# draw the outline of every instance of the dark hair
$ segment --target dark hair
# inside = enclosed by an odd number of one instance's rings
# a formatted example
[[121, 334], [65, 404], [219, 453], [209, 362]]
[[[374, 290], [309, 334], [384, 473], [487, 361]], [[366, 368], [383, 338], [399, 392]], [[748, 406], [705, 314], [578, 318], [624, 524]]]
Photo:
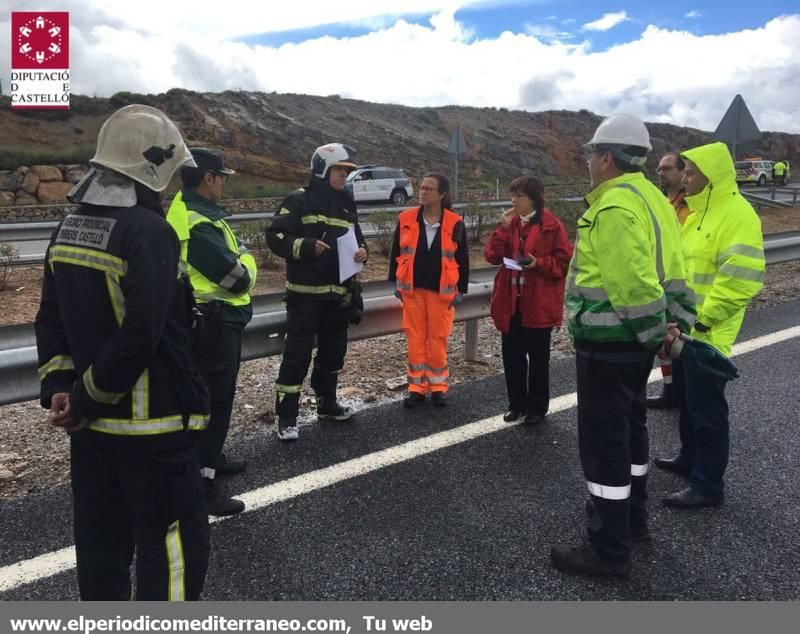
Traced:
[[183, 187], [194, 190], [200, 185], [203, 179], [203, 175], [208, 171], [193, 167], [183, 166], [181, 170], [180, 174]]
[[664, 158], [670, 156], [674, 156], [676, 160], [676, 168], [682, 171], [685, 169], [685, 162], [678, 151], [670, 151], [666, 153], [661, 157]]
[[531, 176], [522, 176], [513, 180], [509, 186], [510, 193], [523, 194], [529, 197], [533, 203], [533, 207], [537, 212], [541, 212], [544, 208], [545, 203], [544, 192], [544, 187], [540, 180]]
[[420, 181], [420, 185], [425, 178], [434, 178], [437, 182], [439, 192], [444, 194], [441, 203], [442, 208], [452, 209], [452, 202], [450, 194], [449, 180], [443, 174], [435, 172], [430, 172], [425, 174]]

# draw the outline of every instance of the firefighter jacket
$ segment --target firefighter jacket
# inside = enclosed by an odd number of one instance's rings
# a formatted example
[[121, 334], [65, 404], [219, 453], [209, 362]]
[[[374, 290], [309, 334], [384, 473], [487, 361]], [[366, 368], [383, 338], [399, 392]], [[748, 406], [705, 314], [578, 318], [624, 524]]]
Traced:
[[742, 323], [747, 304], [763, 287], [765, 260], [760, 219], [749, 203], [740, 195], [736, 182], [735, 168], [726, 144], [716, 142], [681, 153], [683, 157], [693, 162], [710, 182], [700, 193], [685, 198], [692, 211], [682, 230], [682, 238], [694, 273], [690, 283], [695, 292], [697, 304], [697, 321], [710, 329], [706, 332], [692, 331], [692, 336], [713, 346], [725, 355], [729, 355]]
[[[367, 250], [366, 242], [359, 226], [355, 202], [347, 192], [334, 190], [326, 181], [313, 177], [307, 187], [294, 191], [285, 198], [266, 232], [266, 238], [269, 248], [275, 253], [286, 260], [287, 274], [286, 288], [288, 293], [321, 300], [342, 300], [349, 290], [349, 279], [340, 284], [337, 244], [337, 239], [354, 228], [358, 245]], [[318, 239], [331, 247], [319, 256], [315, 255], [315, 244]]]
[[69, 392], [74, 417], [89, 419], [90, 426], [75, 435], [81, 439], [116, 442], [149, 447], [192, 442], [186, 431], [203, 430], [207, 425], [208, 393], [190, 357], [191, 297], [187, 284], [178, 277], [179, 244], [161, 213], [140, 204], [126, 209], [83, 205], [63, 220], [53, 235], [47, 251], [42, 296], [35, 323], [42, 405], [49, 408], [52, 395], [59, 392]]
[[255, 284], [257, 272], [256, 262], [245, 246], [241, 243], [225, 220], [227, 213], [213, 202], [191, 190], [185, 190], [175, 195], [167, 214], [167, 220], [177, 234], [181, 247], [181, 267], [188, 275], [197, 304], [219, 302], [223, 303], [222, 321], [243, 328], [253, 316], [249, 292]]
[[400, 213], [395, 231], [390, 257], [389, 281], [395, 281], [397, 290], [402, 293], [412, 293], [415, 287], [428, 289], [439, 293], [442, 298], [452, 300], [458, 293], [467, 294], [469, 279], [469, 257], [465, 227], [459, 215], [448, 209], [443, 210], [440, 227], [429, 249], [423, 222], [423, 207], [408, 208]]
[[538, 215], [538, 222], [533, 221], [523, 224], [516, 215], [507, 229], [500, 224], [491, 235], [485, 247], [485, 257], [490, 264], [502, 264], [504, 257], [515, 260], [530, 254], [536, 258], [536, 267], [517, 272], [502, 265], [498, 270], [494, 280], [491, 304], [491, 315], [497, 329], [503, 333], [508, 334], [511, 321], [516, 312], [521, 312], [521, 326], [528, 328], [547, 328], [561, 326], [563, 312], [565, 277], [572, 253], [572, 248], [562, 222], [548, 210], [544, 208]]
[[679, 226], [674, 210], [661, 192], [640, 173], [620, 175], [599, 185], [586, 198], [589, 208], [578, 221], [576, 244], [568, 275], [565, 303], [568, 315], [568, 327], [577, 348], [656, 350], [665, 338], [667, 321], [676, 321], [684, 331], [693, 323], [695, 313], [693, 295], [687, 283], [687, 267], [680, 241]]

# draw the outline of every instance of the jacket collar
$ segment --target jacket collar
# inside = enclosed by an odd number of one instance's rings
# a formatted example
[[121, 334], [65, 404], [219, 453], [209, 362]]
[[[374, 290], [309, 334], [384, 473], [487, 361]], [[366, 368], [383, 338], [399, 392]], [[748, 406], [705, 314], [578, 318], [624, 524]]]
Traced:
[[606, 193], [615, 186], [625, 183], [632, 185], [641, 191], [641, 186], [646, 179], [640, 171], [635, 173], [624, 173], [618, 176], [603, 182], [585, 196], [585, 200], [589, 206], [593, 205]]
[[216, 221], [224, 218], [230, 215], [213, 201], [199, 194], [194, 190], [186, 188], [181, 191], [183, 202], [193, 210], [205, 216], [211, 220]]

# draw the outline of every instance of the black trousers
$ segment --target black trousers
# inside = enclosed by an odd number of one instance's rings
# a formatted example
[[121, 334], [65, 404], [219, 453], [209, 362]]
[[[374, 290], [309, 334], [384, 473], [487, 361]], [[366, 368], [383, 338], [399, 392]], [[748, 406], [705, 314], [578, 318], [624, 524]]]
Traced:
[[510, 409], [523, 410], [533, 414], [545, 415], [549, 408], [550, 393], [549, 370], [551, 334], [552, 328], [531, 328], [523, 327], [521, 321], [521, 313], [517, 312], [512, 318], [508, 334], [502, 334], [502, 355]]
[[596, 511], [591, 518], [588, 529], [590, 541], [600, 555], [614, 561], [626, 561], [630, 554], [630, 531], [642, 532], [647, 526], [646, 489], [649, 455], [649, 442], [646, 424], [646, 385], [655, 354], [646, 352], [604, 353], [586, 352], [579, 350], [576, 354], [577, 376], [579, 449], [581, 462]]
[[319, 397], [336, 398], [337, 376], [343, 367], [347, 346], [348, 315], [338, 301], [320, 301], [290, 294], [287, 299], [287, 332], [282, 360], [276, 384], [276, 413], [279, 418], [285, 420], [297, 419], [301, 386], [307, 373], [316, 338], [317, 347], [311, 379], [311, 386]]
[[209, 531], [206, 503], [195, 450], [190, 447], [153, 454], [129, 451], [73, 440], [71, 444], [71, 472], [74, 503], [74, 531], [76, 548], [78, 581], [81, 600], [105, 600], [126, 601], [132, 598], [130, 568], [136, 552], [136, 582], [135, 599], [140, 600], [198, 600], [204, 584], [209, 559]]
[[[197, 435], [200, 467], [206, 469], [214, 469], [222, 450], [229, 429], [237, 379], [241, 360], [241, 350], [242, 330], [234, 326], [228, 326], [216, 320], [207, 318], [203, 328], [203, 333], [194, 346], [194, 354], [195, 362], [208, 388], [210, 395], [210, 416], [207, 429]], [[211, 473], [205, 472], [206, 476], [211, 477]]]

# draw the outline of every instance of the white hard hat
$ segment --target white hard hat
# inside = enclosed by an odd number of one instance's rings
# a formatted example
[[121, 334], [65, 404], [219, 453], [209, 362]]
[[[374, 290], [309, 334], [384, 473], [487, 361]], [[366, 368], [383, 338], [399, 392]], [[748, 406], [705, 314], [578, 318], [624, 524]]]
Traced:
[[89, 162], [95, 165], [102, 166], [122, 174], [157, 192], [166, 188], [176, 170], [183, 165], [197, 167], [176, 125], [163, 113], [157, 109], [146, 105], [133, 104], [119, 109], [106, 120], [99, 133], [95, 155]]
[[327, 179], [329, 168], [333, 166], [342, 166], [354, 169], [358, 166], [353, 162], [353, 158], [356, 152], [352, 147], [338, 143], [330, 143], [319, 147], [315, 150], [311, 158], [310, 166], [311, 174], [324, 180]]
[[605, 118], [597, 128], [592, 139], [583, 147], [592, 147], [614, 145], [624, 147], [633, 146], [652, 150], [649, 134], [642, 120], [635, 116], [625, 113], [615, 113]]

